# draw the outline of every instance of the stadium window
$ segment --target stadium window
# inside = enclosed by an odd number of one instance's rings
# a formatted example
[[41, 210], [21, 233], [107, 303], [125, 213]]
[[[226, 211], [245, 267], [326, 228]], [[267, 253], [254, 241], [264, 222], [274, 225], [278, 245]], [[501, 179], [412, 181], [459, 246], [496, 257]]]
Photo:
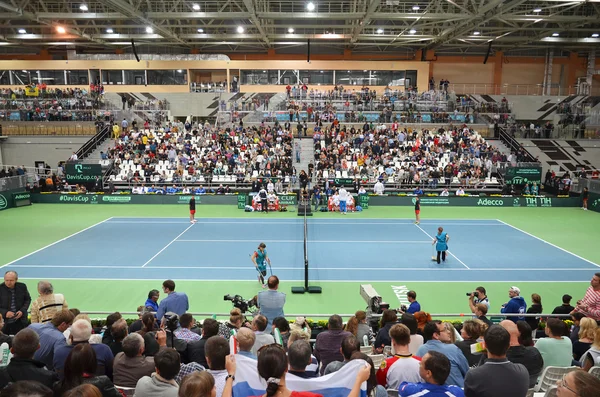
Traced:
[[39, 77], [37, 71], [36, 74], [32, 74], [32, 78], [34, 82], [39, 83], [44, 83], [48, 85], [66, 85], [64, 74], [64, 70], [39, 70]]
[[147, 70], [148, 81], [148, 85], [187, 85], [187, 70], [182, 69], [180, 73], [178, 70]]
[[88, 77], [88, 71], [86, 70], [68, 70], [67, 73], [67, 84], [72, 85], [87, 85], [89, 84]]
[[333, 85], [333, 71], [329, 70], [319, 71], [321, 70], [302, 70], [298, 73], [300, 73], [300, 78], [303, 83], [313, 85]]
[[417, 78], [417, 71], [415, 70], [407, 70], [406, 73], [406, 78], [405, 85], [406, 87], [411, 86], [414, 88], [416, 88]]
[[101, 79], [100, 78], [100, 71], [97, 69], [90, 69], [89, 72], [91, 81], [90, 83], [96, 84], [100, 83]]
[[102, 70], [102, 84], [106, 85], [119, 84], [124, 84], [123, 77], [123, 71], [121, 70]]
[[278, 84], [283, 85], [294, 85], [298, 84], [298, 79], [296, 73], [296, 71], [292, 70], [280, 70], [279, 73], [279, 80]]
[[[10, 72], [12, 76], [13, 80], [13, 84], [18, 85], [22, 85], [31, 84], [37, 82], [37, 75], [36, 71], [26, 70], [12, 70]], [[36, 78], [36, 80], [33, 79]]]
[[0, 70], [0, 85], [10, 85], [10, 80], [9, 73], [11, 73], [7, 70]]
[[124, 70], [124, 74], [125, 80], [123, 84], [130, 85], [144, 85], [146, 84], [145, 79], [145, 71], [143, 70]]

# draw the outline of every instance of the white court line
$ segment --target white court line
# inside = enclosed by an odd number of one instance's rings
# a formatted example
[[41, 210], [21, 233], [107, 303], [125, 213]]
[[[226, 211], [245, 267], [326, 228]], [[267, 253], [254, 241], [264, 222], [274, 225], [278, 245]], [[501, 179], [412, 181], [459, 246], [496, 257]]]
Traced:
[[540, 241], [560, 250], [576, 257], [597, 267], [600, 267], [600, 265], [597, 264], [591, 261], [571, 252], [554, 244], [534, 235], [514, 226], [503, 221], [499, 219], [496, 220], [518, 231], [528, 235]]
[[194, 226], [194, 223], [190, 225], [170, 242], [158, 252], [151, 258], [145, 263], [140, 267], [144, 268], [147, 265], [160, 254], [165, 250], [180, 237], [185, 233], [192, 227]]
[[[428, 241], [419, 241], [397, 240], [391, 240], [387, 241], [379, 240], [308, 240], [308, 243], [350, 243], [354, 244], [361, 243], [380, 243], [384, 244], [407, 243], [411, 243], [422, 244], [431, 243]], [[237, 239], [226, 240], [194, 239], [182, 239], [175, 242], [226, 242], [249, 243], [256, 243], [256, 239], [252, 240], [235, 240]], [[305, 240], [261, 240], [262, 242], [275, 243], [303, 243]]]
[[21, 260], [50, 247], [54, 245], [64, 241], [79, 234], [99, 225], [108, 221], [114, 217], [111, 217], [104, 220], [83, 229], [68, 236], [54, 242], [36, 250], [19, 258], [12, 261], [1, 266], [0, 267], [1, 268], [11, 265], [11, 264]]
[[[499, 221], [496, 219], [483, 218], [477, 219], [473, 218], [469, 219], [465, 218], [458, 218], [454, 219], [450, 218], [428, 218], [423, 221], [446, 221], [450, 222], [455, 221]], [[142, 220], [147, 219], [189, 219], [189, 217], [126, 217], [120, 216], [118, 217], [111, 217], [110, 219], [120, 220], [121, 219], [138, 219]], [[410, 221], [415, 219], [413, 218], [358, 218], [357, 220], [373, 220], [382, 221], [387, 219], [392, 220], [406, 220]], [[216, 220], [220, 219], [237, 220], [246, 220], [251, 223], [254, 220], [251, 218], [243, 218], [241, 217], [237, 218], [223, 217], [225, 218], [215, 217], [206, 217], [202, 219], [211, 219]], [[274, 218], [270, 220], [273, 222], [284, 221], [288, 221], [291, 219], [297, 219], [295, 218]], [[345, 222], [344, 218], [340, 218], [336, 219], [341, 222]], [[325, 220], [335, 220], [335, 218], [328, 219], [324, 218], [318, 218]], [[298, 220], [298, 222], [302, 222], [302, 220]]]
[[[455, 258], [458, 262], [462, 264], [466, 269], [471, 270], [466, 264], [457, 257], [450, 251], [448, 249], [448, 254]], [[414, 225], [433, 240], [434, 238], [430, 235], [423, 229], [417, 224]], [[477, 270], [479, 270], [478, 268]]]
[[[308, 225], [338, 225], [342, 226], [349, 225], [413, 225], [413, 222], [334, 222], [308, 221]], [[228, 221], [224, 222], [204, 221], [200, 218], [198, 221], [199, 224], [246, 224], [250, 226], [257, 224], [282, 225], [302, 225], [302, 222], [266, 222], [262, 221], [252, 222], [244, 222]], [[181, 220], [183, 221], [112, 221], [107, 223], [114, 224], [183, 224], [188, 222]], [[449, 223], [445, 222], [446, 225], [455, 226], [505, 226], [507, 225], [496, 223]], [[421, 223], [424, 225], [438, 225], [438, 223]]]
[[[584, 283], [589, 284], [587, 277], [586, 280], [576, 281], [546, 281], [532, 280], [516, 281], [512, 279], [508, 280], [493, 280], [489, 281], [483, 280], [474, 281], [444, 280], [406, 280], [403, 282], [418, 283], [461, 283], [465, 284], [482, 283], [542, 283]], [[90, 281], [106, 281], [149, 282], [159, 280], [164, 280], [164, 277], [139, 279], [107, 278], [60, 278], [52, 277], [51, 280], [67, 280]], [[225, 282], [252, 283], [256, 284], [257, 280], [241, 280], [219, 279], [187, 279], [178, 281], [195, 282]], [[364, 283], [364, 280], [314, 280], [313, 284], [330, 283]], [[382, 280], [370, 280], [369, 283], [394, 283], [388, 279]], [[304, 282], [304, 278], [300, 279], [285, 279], [286, 283]], [[39, 280], [39, 277], [35, 278], [21, 277], [19, 279], [30, 280]]]
[[[380, 267], [358, 268], [322, 267], [313, 264], [312, 270], [349, 270], [353, 271], [386, 270], [394, 270], [429, 271], [433, 270], [440, 271], [466, 271], [470, 270], [485, 271], [509, 271], [513, 272], [517, 271], [589, 271], [589, 268], [531, 268], [519, 268], [517, 269], [503, 268], [468, 269], [462, 268], [451, 268], [435, 267], [435, 264], [430, 267]], [[104, 269], [140, 269], [140, 266], [105, 266], [83, 265], [15, 265], [14, 268], [81, 268]], [[250, 266], [235, 267], [219, 266], [151, 266], [143, 269], [214, 269], [231, 270], [255, 270]], [[304, 267], [277, 267], [276, 270], [302, 270]]]

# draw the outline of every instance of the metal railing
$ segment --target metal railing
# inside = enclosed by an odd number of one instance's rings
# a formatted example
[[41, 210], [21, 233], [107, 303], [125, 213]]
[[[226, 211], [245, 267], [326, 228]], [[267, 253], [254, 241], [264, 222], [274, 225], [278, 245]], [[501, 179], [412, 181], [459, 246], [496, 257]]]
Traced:
[[28, 175], [19, 175], [15, 176], [0, 178], [0, 191], [19, 189], [25, 188], [28, 182]]
[[586, 186], [589, 191], [593, 193], [600, 194], [600, 180], [596, 179], [578, 178], [573, 178], [570, 191], [576, 193], [581, 193]]
[[111, 128], [109, 124], [105, 124], [102, 128], [99, 129], [98, 133], [89, 140], [82, 146], [79, 149], [76, 153], [79, 159], [83, 159], [91, 153], [110, 136]]

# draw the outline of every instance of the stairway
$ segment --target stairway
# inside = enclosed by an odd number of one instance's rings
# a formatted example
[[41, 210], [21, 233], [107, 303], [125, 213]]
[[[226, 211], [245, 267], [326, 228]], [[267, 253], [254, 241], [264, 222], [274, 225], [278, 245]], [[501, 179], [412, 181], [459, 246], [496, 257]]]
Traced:
[[304, 170], [308, 173], [308, 163], [314, 163], [314, 147], [312, 137], [307, 137], [309, 138], [297, 139], [295, 140], [300, 142], [301, 154], [300, 163], [295, 163], [295, 154], [294, 157], [294, 165], [297, 171], [298, 176], [300, 171]]
[[107, 153], [109, 148], [111, 148], [114, 144], [114, 142], [110, 137], [103, 142], [83, 160], [83, 163], [90, 164], [98, 164], [101, 159], [100, 151], [101, 152]]

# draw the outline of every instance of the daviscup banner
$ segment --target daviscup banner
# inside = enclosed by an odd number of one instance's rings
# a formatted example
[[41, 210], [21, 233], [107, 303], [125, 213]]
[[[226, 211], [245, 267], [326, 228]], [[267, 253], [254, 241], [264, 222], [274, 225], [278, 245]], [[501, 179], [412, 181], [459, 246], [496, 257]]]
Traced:
[[66, 176], [67, 182], [72, 183], [85, 183], [94, 182], [96, 178], [102, 176], [102, 169], [100, 164], [66, 163]]
[[504, 176], [506, 184], [513, 185], [523, 185], [527, 183], [534, 183], [541, 184], [542, 172], [542, 167], [508, 167]]

